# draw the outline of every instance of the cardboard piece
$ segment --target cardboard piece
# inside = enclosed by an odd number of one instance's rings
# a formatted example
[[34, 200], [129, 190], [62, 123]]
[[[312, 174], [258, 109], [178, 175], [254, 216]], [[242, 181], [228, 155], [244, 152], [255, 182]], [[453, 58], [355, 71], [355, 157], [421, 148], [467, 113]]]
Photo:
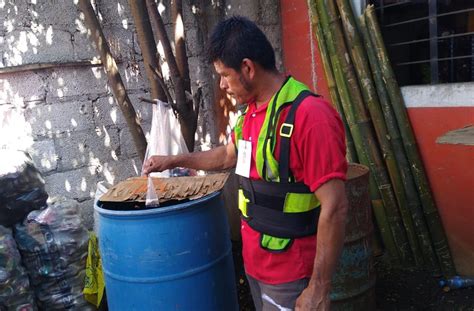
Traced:
[[[152, 178], [154, 186], [159, 198], [160, 203], [172, 200], [182, 200], [187, 199], [194, 200], [222, 189], [229, 175], [228, 173], [220, 173], [204, 176], [182, 177], [160, 178]], [[141, 177], [133, 177], [121, 182], [113, 187], [99, 199], [102, 202], [145, 202], [147, 191], [147, 177], [143, 176]]]

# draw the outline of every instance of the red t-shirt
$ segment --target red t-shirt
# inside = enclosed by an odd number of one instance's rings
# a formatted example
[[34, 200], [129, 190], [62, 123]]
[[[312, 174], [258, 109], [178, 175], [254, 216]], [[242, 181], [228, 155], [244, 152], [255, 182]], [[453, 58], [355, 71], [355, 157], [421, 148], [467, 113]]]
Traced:
[[[345, 137], [343, 124], [338, 114], [327, 101], [311, 96], [303, 101], [296, 111], [295, 123], [290, 145], [290, 169], [297, 182], [304, 182], [314, 192], [323, 184], [329, 180], [334, 178], [346, 180], [347, 162], [345, 158]], [[253, 229], [242, 219], [241, 228], [243, 247], [242, 251], [246, 273], [258, 280], [270, 284], [279, 284], [293, 281], [311, 276], [313, 267], [316, 248], [316, 235], [295, 239], [290, 247], [282, 253], [270, 252], [260, 247], [260, 233]], [[243, 124], [242, 139], [252, 142], [252, 156], [250, 178], [256, 180], [260, 179], [256, 167], [256, 161], [257, 139], [264, 121], [268, 104], [262, 106], [257, 109], [255, 103], [250, 103]], [[289, 106], [282, 110], [279, 121], [278, 130], [289, 112]], [[279, 157], [279, 139], [277, 139], [275, 154], [277, 161]], [[235, 135], [232, 135], [232, 139], [235, 145]]]

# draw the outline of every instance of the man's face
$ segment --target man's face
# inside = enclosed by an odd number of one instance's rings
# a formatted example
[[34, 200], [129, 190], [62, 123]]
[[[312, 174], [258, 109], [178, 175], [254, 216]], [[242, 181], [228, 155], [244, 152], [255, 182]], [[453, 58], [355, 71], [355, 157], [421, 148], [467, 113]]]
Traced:
[[215, 71], [219, 74], [220, 78], [220, 88], [224, 90], [228, 94], [234, 98], [238, 103], [244, 104], [249, 102], [253, 99], [252, 90], [251, 84], [249, 79], [244, 74], [226, 66], [219, 60], [214, 62]]

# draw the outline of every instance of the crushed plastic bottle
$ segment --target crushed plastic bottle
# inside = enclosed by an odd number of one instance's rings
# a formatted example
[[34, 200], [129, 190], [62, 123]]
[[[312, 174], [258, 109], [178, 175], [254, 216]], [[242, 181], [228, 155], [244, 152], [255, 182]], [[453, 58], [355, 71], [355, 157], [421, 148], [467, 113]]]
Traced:
[[442, 287], [445, 292], [447, 292], [453, 289], [457, 289], [472, 286], [474, 286], [474, 278], [464, 277], [459, 276], [455, 276], [449, 279], [444, 279], [439, 282], [440, 287]]

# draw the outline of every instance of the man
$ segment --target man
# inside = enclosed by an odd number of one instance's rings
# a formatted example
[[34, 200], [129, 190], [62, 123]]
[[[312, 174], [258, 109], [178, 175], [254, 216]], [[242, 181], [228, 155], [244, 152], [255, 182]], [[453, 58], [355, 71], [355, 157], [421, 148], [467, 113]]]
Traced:
[[239, 119], [232, 135], [232, 142], [209, 151], [173, 156], [154, 156], [145, 163], [145, 173], [160, 171], [178, 166], [204, 170], [218, 170], [236, 167], [236, 173], [240, 175], [239, 205], [242, 215], [242, 235], [244, 263], [256, 310], [328, 310], [330, 303], [329, 296], [331, 281], [343, 244], [347, 206], [344, 183], [347, 166], [345, 158], [344, 129], [337, 112], [324, 100], [311, 94], [305, 85], [278, 72], [275, 65], [274, 51], [264, 34], [253, 22], [241, 17], [231, 17], [217, 25], [210, 39], [210, 59], [220, 77], [220, 87], [240, 103], [247, 104], [247, 110]]

